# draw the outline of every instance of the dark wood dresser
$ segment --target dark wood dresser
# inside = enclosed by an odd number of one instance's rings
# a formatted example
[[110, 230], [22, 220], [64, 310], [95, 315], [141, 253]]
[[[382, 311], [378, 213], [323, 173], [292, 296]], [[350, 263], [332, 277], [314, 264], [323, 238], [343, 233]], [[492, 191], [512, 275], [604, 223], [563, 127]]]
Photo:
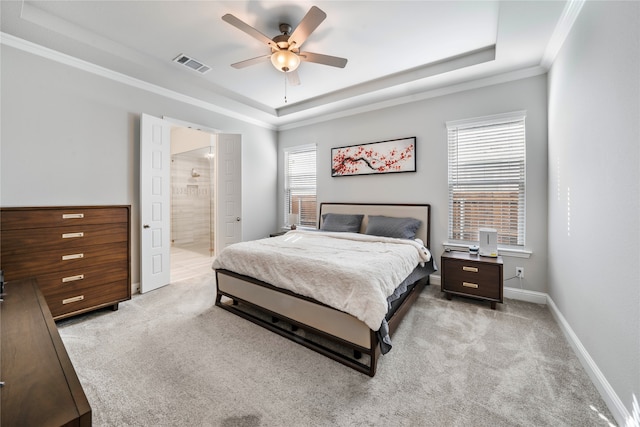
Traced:
[[6, 281], [13, 281], [31, 277], [36, 278], [53, 316], [56, 320], [100, 308], [110, 306], [116, 311], [119, 303], [131, 298], [130, 258], [130, 206], [110, 206], [19, 207], [0, 208], [0, 266], [4, 271]]
[[0, 369], [0, 380], [4, 383], [0, 390], [0, 425], [9, 427], [14, 426], [91, 426], [92, 422], [91, 408], [61, 339], [46, 302], [33, 278], [6, 282], [5, 287], [5, 294], [0, 305], [0, 330], [1, 334]]
[[470, 254], [466, 252], [452, 252], [443, 253], [441, 259], [441, 290], [446, 293], [447, 299], [451, 299], [452, 295], [477, 298], [489, 301], [492, 309], [496, 309], [496, 302], [503, 303], [503, 261], [501, 257], [493, 258]]

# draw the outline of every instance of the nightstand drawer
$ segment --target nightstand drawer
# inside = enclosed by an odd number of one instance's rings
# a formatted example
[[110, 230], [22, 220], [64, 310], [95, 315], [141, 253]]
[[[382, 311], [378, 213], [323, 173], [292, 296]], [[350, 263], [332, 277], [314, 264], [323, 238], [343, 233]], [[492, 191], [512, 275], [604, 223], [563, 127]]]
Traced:
[[498, 265], [489, 265], [456, 260], [446, 261], [444, 267], [447, 281], [446, 286], [447, 290], [498, 299], [500, 292], [500, 269]]
[[500, 288], [498, 280], [481, 282], [481, 281], [464, 280], [447, 278], [446, 291], [456, 292], [491, 299], [500, 300]]

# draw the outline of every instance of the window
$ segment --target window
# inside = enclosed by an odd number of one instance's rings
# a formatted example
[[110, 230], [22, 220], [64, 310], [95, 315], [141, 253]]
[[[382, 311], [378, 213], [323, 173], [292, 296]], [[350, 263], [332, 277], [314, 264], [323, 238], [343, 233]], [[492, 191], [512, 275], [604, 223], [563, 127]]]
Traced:
[[305, 146], [293, 147], [285, 150], [284, 154], [285, 174], [284, 178], [285, 186], [284, 224], [288, 224], [288, 213], [299, 214], [299, 221], [298, 225], [317, 228], [316, 176], [316, 145], [307, 145]]
[[508, 246], [524, 246], [525, 234], [525, 122], [526, 112], [517, 112], [475, 119], [447, 122], [448, 136], [448, 150], [449, 222], [448, 237], [451, 241], [470, 242], [478, 242], [478, 229], [484, 227], [493, 228], [498, 231], [498, 244]]

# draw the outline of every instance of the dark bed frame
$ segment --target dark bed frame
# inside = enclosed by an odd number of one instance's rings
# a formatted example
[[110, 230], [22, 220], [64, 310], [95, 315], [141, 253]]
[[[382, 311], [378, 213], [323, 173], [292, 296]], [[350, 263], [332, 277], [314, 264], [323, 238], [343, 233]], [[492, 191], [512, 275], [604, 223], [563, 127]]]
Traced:
[[[376, 374], [377, 362], [381, 353], [378, 335], [355, 317], [314, 300], [277, 287], [256, 279], [223, 269], [216, 269], [217, 294], [215, 305], [354, 369], [372, 377]], [[323, 203], [320, 207], [320, 224], [324, 213], [356, 213], [365, 215], [361, 231], [366, 229], [368, 215], [382, 215], [400, 217], [412, 217], [421, 219], [423, 223], [417, 234], [423, 241], [426, 247], [430, 247], [430, 205], [404, 204], [367, 204]], [[429, 276], [415, 283], [405, 295], [402, 302], [388, 319], [389, 332], [392, 336], [398, 326], [429, 280]], [[337, 347], [349, 349], [353, 355], [338, 350]], [[308, 313], [312, 313], [316, 320], [308, 320]], [[363, 362], [362, 355], [368, 356]]]

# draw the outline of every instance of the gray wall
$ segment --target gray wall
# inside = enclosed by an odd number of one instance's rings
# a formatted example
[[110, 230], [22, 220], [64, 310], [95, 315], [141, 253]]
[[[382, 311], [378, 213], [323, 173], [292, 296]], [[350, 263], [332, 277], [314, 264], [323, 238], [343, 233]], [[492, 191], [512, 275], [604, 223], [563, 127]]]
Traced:
[[[331, 202], [429, 203], [432, 207], [432, 250], [438, 258], [443, 249], [442, 243], [446, 241], [448, 222], [447, 147], [446, 121], [476, 117], [526, 109], [527, 152], [526, 249], [534, 252], [529, 259], [505, 257], [505, 278], [515, 276], [515, 266], [525, 266], [525, 278], [522, 283], [524, 289], [546, 293], [547, 259], [547, 119], [546, 74], [517, 81], [447, 95], [362, 114], [280, 132], [278, 163], [282, 165], [284, 148], [302, 144], [316, 143], [318, 147], [317, 173], [318, 201]], [[417, 173], [407, 173], [341, 177], [331, 177], [330, 149], [336, 147], [411, 136], [417, 136]], [[278, 218], [283, 216], [283, 192], [279, 191]], [[518, 279], [505, 282], [506, 286], [519, 287]], [[278, 188], [282, 188], [282, 167], [280, 167]]]
[[1, 80], [0, 201], [0, 206], [29, 206], [123, 204], [132, 204], [132, 282], [139, 282], [139, 119], [141, 112], [159, 117], [166, 116], [231, 133], [242, 133], [243, 225], [243, 239], [259, 238], [273, 229], [276, 223], [275, 211], [277, 152], [275, 131], [255, 126], [117, 82], [12, 48], [2, 45]]
[[[632, 403], [640, 398], [640, 232], [639, 227], [640, 147], [640, 2], [586, 2], [549, 74], [549, 294], [587, 351], [604, 375], [629, 413], [633, 413]], [[640, 416], [636, 407], [636, 423]]]

